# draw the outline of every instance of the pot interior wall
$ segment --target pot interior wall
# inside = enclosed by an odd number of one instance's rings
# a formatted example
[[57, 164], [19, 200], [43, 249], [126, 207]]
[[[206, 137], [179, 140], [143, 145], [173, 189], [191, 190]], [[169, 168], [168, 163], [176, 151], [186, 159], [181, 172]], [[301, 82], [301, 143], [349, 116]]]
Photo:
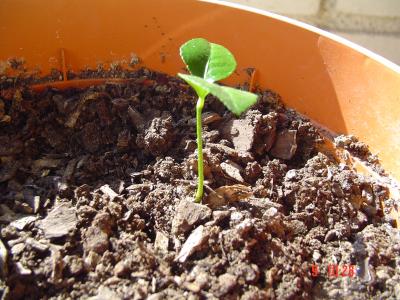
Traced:
[[153, 69], [173, 74], [183, 69], [178, 50], [179, 46], [188, 39], [195, 37], [203, 37], [226, 46], [234, 52], [239, 64], [237, 73], [230, 83], [242, 83], [248, 79], [244, 69], [250, 67], [256, 68], [260, 87], [273, 89], [281, 95], [286, 104], [337, 133], [354, 134], [369, 145], [373, 152], [378, 152], [384, 167], [396, 177], [400, 179], [400, 162], [398, 155], [400, 148], [399, 132], [400, 128], [400, 75], [398, 71], [387, 67], [373, 59], [341, 43], [319, 34], [274, 17], [200, 1], [174, 0], [134, 0], [107, 1], [103, 0], [44, 0], [40, 1], [18, 0], [2, 0], [0, 4], [0, 65], [4, 71], [6, 60], [12, 57], [23, 57], [29, 70], [40, 69], [44, 76], [53, 68], [61, 69], [61, 54], [60, 49], [64, 49], [66, 68], [76, 71], [88, 67], [95, 67], [100, 63], [107, 65], [114, 62], [129, 63], [134, 52], [141, 60], [141, 64]]

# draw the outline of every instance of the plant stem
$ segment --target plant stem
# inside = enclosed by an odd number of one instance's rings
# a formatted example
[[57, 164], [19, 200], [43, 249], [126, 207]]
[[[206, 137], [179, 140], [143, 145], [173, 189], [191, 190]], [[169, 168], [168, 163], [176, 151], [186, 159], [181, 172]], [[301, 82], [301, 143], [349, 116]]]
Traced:
[[203, 195], [204, 174], [203, 167], [203, 157], [202, 134], [202, 112], [204, 105], [205, 99], [201, 97], [199, 97], [196, 106], [196, 130], [197, 140], [198, 162], [198, 183], [195, 201], [196, 203], [200, 203], [202, 199]]

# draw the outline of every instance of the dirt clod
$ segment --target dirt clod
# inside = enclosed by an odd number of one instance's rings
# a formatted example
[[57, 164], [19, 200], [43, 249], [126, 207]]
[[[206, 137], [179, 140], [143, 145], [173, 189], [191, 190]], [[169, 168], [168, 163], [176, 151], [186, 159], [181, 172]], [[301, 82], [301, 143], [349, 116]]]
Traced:
[[286, 160], [290, 160], [294, 155], [296, 151], [297, 147], [297, 143], [296, 138], [297, 132], [293, 130], [287, 130], [285, 131], [279, 132], [276, 138], [276, 141], [274, 145], [271, 150], [271, 154], [275, 157], [280, 158]]
[[237, 279], [234, 275], [227, 273], [224, 274], [219, 276], [218, 279], [218, 289], [215, 293], [215, 295], [219, 297], [223, 296], [227, 294], [235, 288], [237, 283]]
[[71, 233], [76, 229], [77, 221], [76, 211], [70, 204], [66, 203], [62, 203], [57, 206], [51, 211], [49, 213], [46, 218], [41, 221], [38, 228], [42, 229], [46, 238], [50, 239], [62, 237]]
[[221, 168], [225, 175], [230, 179], [239, 183], [244, 183], [244, 179], [243, 179], [241, 174], [243, 171], [243, 169], [239, 165], [232, 161], [228, 160], [222, 163], [221, 164]]
[[222, 131], [225, 137], [232, 142], [234, 147], [236, 151], [241, 152], [249, 152], [253, 145], [255, 133], [255, 126], [251, 122], [251, 120], [247, 119], [241, 120], [234, 119], [226, 123], [223, 128]]
[[111, 232], [111, 216], [107, 213], [100, 212], [102, 213], [97, 214], [93, 221], [92, 225], [87, 230], [84, 235], [84, 247], [86, 252], [90, 252], [92, 251], [101, 254], [107, 250], [109, 246], [109, 236]]
[[175, 260], [180, 262], [183, 263], [187, 260], [187, 258], [198, 250], [204, 245], [208, 237], [206, 231], [205, 226], [201, 225], [195, 229], [189, 236], [183, 245], [182, 248], [179, 253], [175, 259]]
[[146, 151], [155, 156], [160, 155], [168, 151], [171, 146], [174, 139], [174, 131], [173, 127], [172, 118], [168, 113], [164, 113], [161, 117], [155, 118], [151, 121], [149, 127], [143, 131], [145, 133], [138, 135], [137, 143], [139, 146], [143, 146]]
[[159, 231], [156, 234], [156, 236], [154, 244], [154, 248], [164, 253], [166, 253], [168, 252], [169, 240], [168, 236], [163, 233]]
[[29, 215], [31, 216], [26, 216], [16, 217], [16, 219], [10, 223], [10, 226], [12, 226], [18, 229], [19, 230], [24, 230], [25, 228], [26, 227], [37, 220], [38, 218], [37, 216], [33, 216]]
[[206, 206], [201, 204], [195, 203], [189, 199], [182, 199], [179, 203], [176, 210], [176, 214], [172, 222], [172, 231], [175, 235], [184, 233], [183, 234], [187, 232], [192, 229], [195, 225], [199, 225], [200, 223], [204, 223], [210, 219], [212, 213], [211, 209]]

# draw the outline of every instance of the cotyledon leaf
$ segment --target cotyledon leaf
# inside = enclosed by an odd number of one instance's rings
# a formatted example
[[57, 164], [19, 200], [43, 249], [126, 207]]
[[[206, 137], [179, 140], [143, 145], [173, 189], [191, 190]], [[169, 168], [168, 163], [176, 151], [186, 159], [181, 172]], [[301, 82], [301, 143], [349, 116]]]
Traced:
[[232, 53], [224, 47], [218, 44], [210, 43], [206, 40], [202, 38], [197, 38], [188, 41], [180, 47], [180, 54], [182, 58], [192, 75], [201, 77], [210, 82], [213, 82], [227, 78], [233, 73], [237, 66], [236, 61]]
[[245, 111], [251, 106], [257, 102], [258, 95], [252, 93], [236, 89], [230, 87], [220, 86], [216, 84], [209, 82], [202, 78], [196, 76], [184, 74], [179, 73], [178, 76], [185, 80], [188, 84], [194, 88], [197, 94], [201, 97], [201, 95], [206, 95], [210, 93], [216, 97], [233, 113], [238, 116]]
[[185, 63], [191, 74], [196, 76], [203, 77], [205, 73], [206, 67], [209, 60], [211, 51], [211, 47], [210, 43], [206, 40], [202, 38], [197, 38], [188, 41], [180, 47], [180, 54], [182, 59]]
[[228, 77], [235, 71], [237, 64], [235, 59], [233, 55], [229, 50], [222, 46], [217, 44], [211, 43], [211, 48], [210, 55], [203, 78], [210, 82], [218, 81], [224, 79]]

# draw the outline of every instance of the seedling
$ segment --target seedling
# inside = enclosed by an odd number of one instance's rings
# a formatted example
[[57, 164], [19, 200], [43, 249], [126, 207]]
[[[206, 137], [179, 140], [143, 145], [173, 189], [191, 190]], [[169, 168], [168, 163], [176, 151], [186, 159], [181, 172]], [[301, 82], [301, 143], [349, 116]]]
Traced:
[[198, 183], [195, 201], [199, 203], [202, 200], [204, 179], [203, 166], [202, 127], [202, 112], [206, 96], [211, 94], [218, 98], [231, 112], [238, 116], [245, 111], [257, 101], [257, 95], [252, 93], [219, 85], [213, 82], [227, 78], [233, 73], [237, 66], [236, 61], [232, 53], [223, 46], [209, 42], [202, 38], [197, 38], [188, 41], [180, 47], [180, 54], [189, 71], [193, 75], [181, 74], [177, 75], [187, 82], [195, 91], [198, 97], [196, 108], [196, 127], [198, 160]]

